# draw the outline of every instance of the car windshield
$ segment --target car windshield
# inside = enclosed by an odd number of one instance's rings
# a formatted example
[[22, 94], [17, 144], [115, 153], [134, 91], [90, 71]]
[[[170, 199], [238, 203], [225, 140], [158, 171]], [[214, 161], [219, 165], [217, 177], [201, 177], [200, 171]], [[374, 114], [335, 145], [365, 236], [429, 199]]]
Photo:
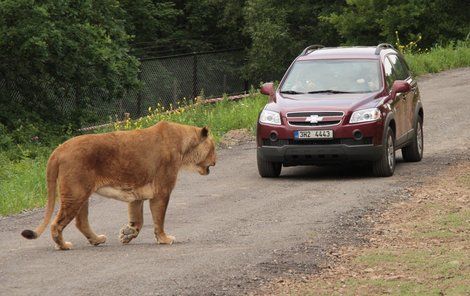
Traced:
[[292, 94], [319, 93], [362, 93], [379, 91], [381, 88], [381, 79], [379, 64], [378, 60], [357, 59], [345, 60], [320, 60], [298, 61], [293, 65], [288, 74], [280, 89], [281, 93]]

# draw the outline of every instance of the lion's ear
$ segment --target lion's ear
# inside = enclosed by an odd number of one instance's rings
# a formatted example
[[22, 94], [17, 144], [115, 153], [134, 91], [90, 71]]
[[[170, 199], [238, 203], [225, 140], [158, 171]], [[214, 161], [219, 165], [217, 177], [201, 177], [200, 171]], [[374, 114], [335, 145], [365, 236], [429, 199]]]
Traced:
[[203, 139], [207, 138], [209, 134], [209, 131], [208, 126], [207, 128], [206, 126], [202, 128], [201, 131], [201, 138]]

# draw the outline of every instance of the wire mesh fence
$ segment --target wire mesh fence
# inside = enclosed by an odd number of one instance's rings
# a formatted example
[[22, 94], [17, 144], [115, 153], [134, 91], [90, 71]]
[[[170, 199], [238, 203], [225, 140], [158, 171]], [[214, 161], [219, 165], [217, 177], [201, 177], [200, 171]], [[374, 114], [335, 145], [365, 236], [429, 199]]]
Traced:
[[[61, 116], [69, 118], [75, 114], [75, 108], [82, 108], [81, 113], [87, 113], [89, 120], [83, 123], [84, 127], [122, 119], [127, 116], [134, 118], [146, 115], [149, 107], [154, 108], [158, 104], [167, 108], [175, 107], [184, 102], [189, 103], [202, 93], [205, 98], [219, 97], [225, 94], [230, 95], [246, 93], [253, 82], [243, 79], [243, 68], [245, 64], [245, 52], [239, 49], [218, 51], [193, 53], [142, 59], [139, 75], [142, 86], [139, 90], [127, 92], [121, 97], [109, 100], [103, 90], [96, 90], [82, 94], [78, 97], [86, 97], [85, 103], [76, 104], [77, 93], [70, 93], [59, 96], [56, 91], [48, 95]], [[9, 90], [8, 97], [15, 101], [24, 100], [19, 92]], [[4, 89], [5, 82], [0, 81], [0, 92]]]

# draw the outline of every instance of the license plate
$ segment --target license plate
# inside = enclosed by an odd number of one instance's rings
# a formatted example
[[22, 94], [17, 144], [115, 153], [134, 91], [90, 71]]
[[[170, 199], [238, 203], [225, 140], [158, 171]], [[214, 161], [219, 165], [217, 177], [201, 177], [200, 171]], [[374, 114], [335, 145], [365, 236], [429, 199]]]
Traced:
[[295, 131], [294, 134], [294, 138], [297, 139], [332, 139], [333, 137], [333, 131], [331, 130], [306, 130], [304, 131]]

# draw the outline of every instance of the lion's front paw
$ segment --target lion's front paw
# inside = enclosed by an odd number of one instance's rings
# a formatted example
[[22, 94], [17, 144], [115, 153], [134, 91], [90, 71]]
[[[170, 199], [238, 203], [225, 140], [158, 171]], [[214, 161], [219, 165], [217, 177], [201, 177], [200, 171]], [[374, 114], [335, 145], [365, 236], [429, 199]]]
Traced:
[[174, 243], [175, 239], [175, 237], [174, 236], [163, 234], [165, 235], [157, 235], [156, 238], [157, 244], [168, 244], [170, 245]]
[[129, 225], [127, 225], [122, 228], [121, 227], [119, 238], [121, 242], [121, 243], [126, 244], [130, 242], [130, 241], [138, 236], [139, 232], [136, 228]]

